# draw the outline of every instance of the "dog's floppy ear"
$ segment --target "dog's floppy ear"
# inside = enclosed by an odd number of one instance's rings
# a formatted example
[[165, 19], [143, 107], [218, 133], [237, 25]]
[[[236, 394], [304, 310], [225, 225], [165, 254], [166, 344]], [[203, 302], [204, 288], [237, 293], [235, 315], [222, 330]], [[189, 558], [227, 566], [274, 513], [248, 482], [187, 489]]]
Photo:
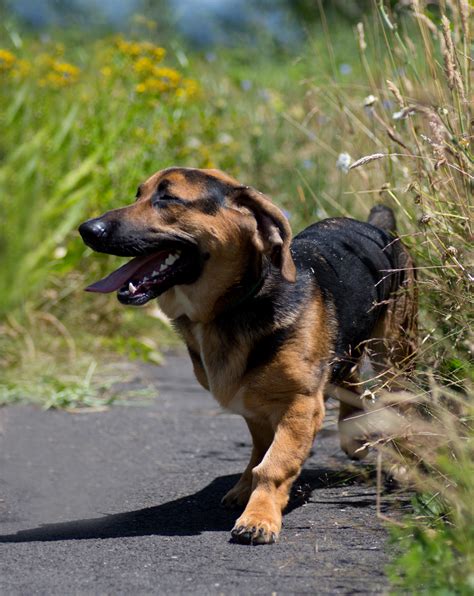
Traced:
[[284, 279], [290, 282], [296, 282], [296, 269], [291, 255], [290, 248], [292, 233], [287, 219], [278, 207], [268, 197], [251, 187], [243, 186], [235, 189], [230, 198], [237, 205], [249, 209], [255, 217], [257, 224], [259, 248], [268, 256], [272, 264], [279, 268]]

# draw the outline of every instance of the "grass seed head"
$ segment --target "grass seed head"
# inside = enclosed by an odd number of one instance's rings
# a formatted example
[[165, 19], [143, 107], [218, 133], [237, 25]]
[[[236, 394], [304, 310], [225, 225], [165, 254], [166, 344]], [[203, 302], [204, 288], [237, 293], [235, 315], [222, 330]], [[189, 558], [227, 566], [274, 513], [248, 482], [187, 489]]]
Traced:
[[371, 162], [388, 156], [384, 153], [373, 153], [375, 154], [368, 155], [361, 158], [357, 160], [349, 166], [349, 170], [355, 169], [356, 168], [361, 167]]

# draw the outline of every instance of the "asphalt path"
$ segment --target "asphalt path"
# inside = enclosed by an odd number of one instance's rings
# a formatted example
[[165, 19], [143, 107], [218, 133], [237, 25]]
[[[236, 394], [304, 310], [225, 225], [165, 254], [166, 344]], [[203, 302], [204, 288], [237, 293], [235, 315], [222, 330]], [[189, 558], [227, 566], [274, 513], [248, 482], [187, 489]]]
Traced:
[[386, 531], [374, 512], [376, 491], [371, 466], [354, 467], [339, 449], [335, 427], [335, 410], [330, 410], [290, 501], [279, 543], [273, 545], [251, 546], [230, 543], [230, 531], [238, 513], [221, 508], [220, 499], [238, 478], [250, 455], [250, 442], [243, 419], [220, 410], [217, 404], [195, 381], [186, 356], [169, 355], [163, 367], [142, 366], [138, 372], [140, 382], [152, 382], [157, 388], [157, 397], [147, 405], [115, 406], [104, 412], [73, 414], [62, 411], [43, 411], [32, 406], [10, 406], [0, 410], [0, 594], [323, 594], [381, 594], [388, 588], [384, 570], [390, 554]]

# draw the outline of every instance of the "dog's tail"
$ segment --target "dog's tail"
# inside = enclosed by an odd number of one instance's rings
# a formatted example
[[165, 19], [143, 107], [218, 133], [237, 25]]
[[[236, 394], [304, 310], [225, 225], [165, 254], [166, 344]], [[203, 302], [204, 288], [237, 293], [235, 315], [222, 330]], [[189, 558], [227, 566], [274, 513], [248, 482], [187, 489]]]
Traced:
[[371, 210], [369, 214], [368, 223], [376, 226], [388, 232], [392, 233], [396, 233], [396, 220], [393, 212], [390, 208], [383, 205], [375, 205]]
[[386, 256], [391, 260], [391, 271], [389, 275], [393, 288], [386, 312], [384, 314], [384, 329], [382, 336], [390, 339], [390, 346], [389, 359], [398, 369], [408, 371], [414, 367], [414, 357], [418, 348], [417, 335], [417, 316], [418, 294], [416, 283], [416, 267], [412, 258], [406, 247], [397, 235], [396, 226], [396, 220], [392, 209], [383, 205], [374, 205], [369, 214], [368, 223], [378, 227], [391, 236], [389, 243], [384, 249]]

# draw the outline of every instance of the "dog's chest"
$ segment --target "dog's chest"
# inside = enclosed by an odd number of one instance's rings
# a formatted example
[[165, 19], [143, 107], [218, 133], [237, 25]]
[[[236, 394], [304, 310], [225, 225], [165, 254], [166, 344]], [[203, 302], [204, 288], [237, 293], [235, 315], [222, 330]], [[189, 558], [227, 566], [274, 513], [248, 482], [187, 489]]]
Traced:
[[245, 370], [248, 352], [242, 341], [237, 341], [231, 346], [213, 329], [198, 323], [192, 326], [191, 332], [206, 375], [211, 393], [222, 406], [240, 414], [244, 414], [242, 380]]

